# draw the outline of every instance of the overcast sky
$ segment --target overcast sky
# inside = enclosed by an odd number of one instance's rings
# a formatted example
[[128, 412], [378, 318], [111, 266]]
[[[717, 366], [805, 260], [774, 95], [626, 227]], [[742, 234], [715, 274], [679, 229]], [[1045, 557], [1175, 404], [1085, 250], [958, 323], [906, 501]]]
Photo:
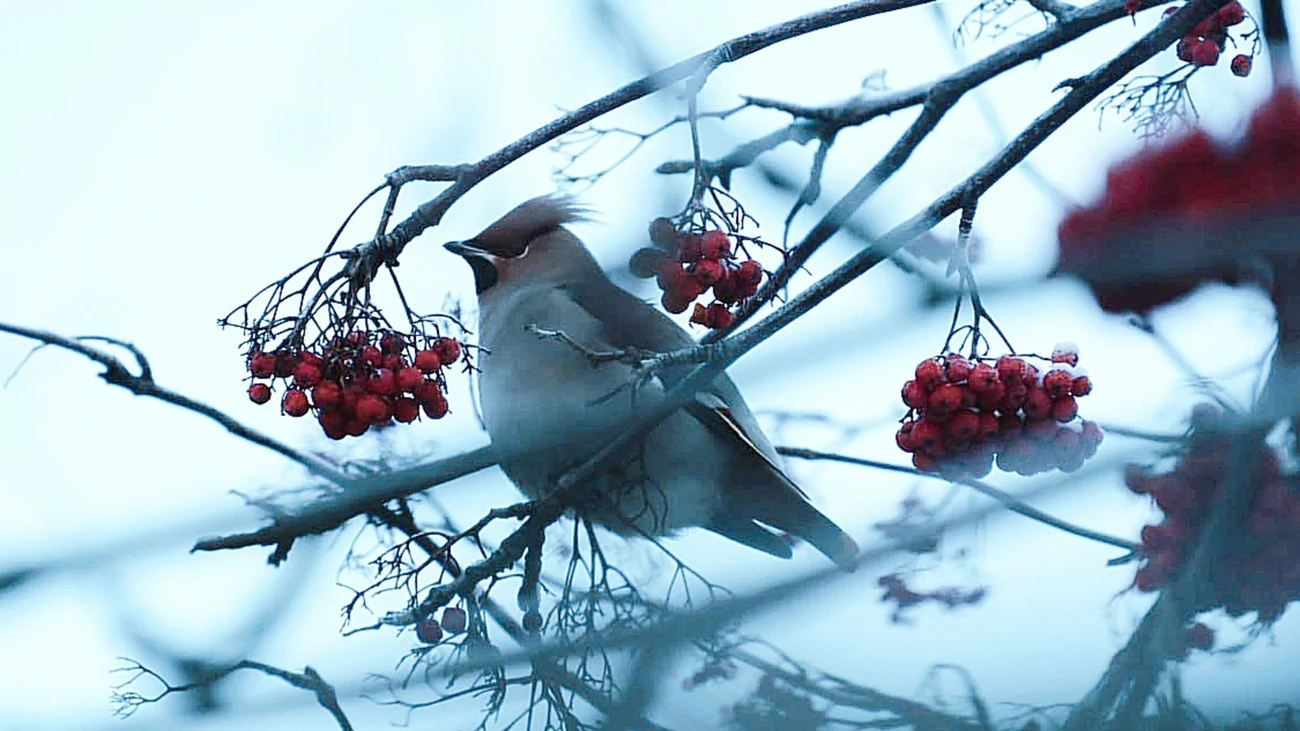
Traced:
[[[227, 3], [218, 13], [185, 3], [7, 3], [0, 15], [0, 320], [70, 335], [105, 335], [134, 343], [148, 355], [158, 381], [296, 446], [342, 458], [431, 459], [483, 443], [464, 378], [452, 382], [453, 416], [387, 437], [330, 444], [313, 428], [247, 402], [238, 334], [214, 323], [263, 285], [318, 253], [354, 203], [400, 164], [469, 162], [643, 73], [642, 59], [663, 66], [731, 37], [818, 7], [818, 3], [659, 0], [619, 3], [621, 24], [645, 45], [635, 53], [585, 0], [527, 2]], [[339, 610], [363, 575], [337, 571], [358, 527], [297, 547], [284, 569], [269, 568], [263, 551], [190, 555], [195, 537], [260, 525], [260, 515], [231, 491], [260, 496], [305, 484], [301, 469], [195, 415], [106, 386], [86, 359], [47, 348], [27, 357], [32, 344], [4, 334], [0, 339], [0, 379], [20, 368], [0, 394], [0, 569], [32, 562], [62, 560], [58, 574], [0, 596], [0, 729], [175, 728], [183, 715], [194, 728], [332, 727], [307, 694], [257, 676], [224, 686], [231, 714], [193, 720], [185, 697], [144, 708], [128, 723], [110, 721], [108, 697], [119, 655], [138, 658], [179, 680], [168, 654], [227, 660], [243, 655], [296, 670], [308, 664], [348, 691], [368, 673], [388, 673], [415, 638], [386, 632], [339, 638]], [[948, 548], [971, 553], [925, 576], [991, 589], [984, 604], [955, 612], [921, 609], [910, 626], [889, 624], [874, 578], [907, 562], [888, 563], [760, 617], [748, 628], [813, 666], [889, 692], [916, 696], [935, 662], [967, 666], [989, 700], [1036, 704], [1076, 701], [1094, 682], [1149, 600], [1124, 593], [1133, 567], [1106, 568], [1116, 552], [1011, 516], [954, 535]], [[883, 266], [739, 362], [731, 371], [756, 410], [816, 413], [862, 430], [849, 440], [821, 425], [783, 428], [772, 439], [905, 463], [893, 443], [899, 388], [914, 365], [942, 345], [951, 311], [926, 308], [915, 282]], [[1091, 420], [1167, 432], [1179, 430], [1196, 392], [1156, 345], [1116, 317], [1103, 316], [1079, 282], [1048, 279], [1062, 203], [1034, 178], [1015, 172], [981, 201], [976, 229], [986, 254], [977, 273], [985, 283], [1034, 281], [986, 301], [1019, 348], [1043, 353], [1059, 340], [1076, 340], [1096, 385], [1081, 410]], [[950, 25], [971, 3], [941, 2], [948, 28], [927, 8], [851, 24], [775, 47], [713, 75], [700, 104], [723, 109], [745, 93], [817, 105], [847, 98], [877, 70], [892, 89], [921, 83], [956, 68]], [[438, 244], [471, 235], [519, 201], [556, 189], [549, 173], [561, 158], [543, 149], [479, 186], [406, 251], [398, 274], [422, 310], [473, 294], [468, 269]], [[1213, 288], [1155, 318], [1161, 331], [1203, 373], [1223, 376], [1233, 397], [1246, 399], [1256, 363], [1272, 337], [1270, 306], [1258, 292]], [[654, 178], [654, 165], [690, 152], [682, 131], [658, 138], [581, 198], [600, 215], [575, 229], [611, 269], [642, 243], [648, 220], [680, 209], [686, 180]], [[902, 221], [987, 159], [1006, 140], [968, 98], [866, 208], [862, 219], [880, 228]], [[1297, 703], [1295, 673], [1280, 670], [1300, 639], [1295, 611], [1244, 653], [1194, 659], [1186, 673], [1188, 694], [1214, 711], [1262, 710], [1280, 699]], [[1160, 11], [1150, 11], [997, 79], [983, 97], [1001, 127], [1014, 133], [1054, 101], [1057, 81], [1087, 72], [1151, 27]], [[791, 469], [824, 511], [865, 543], [911, 489], [937, 501], [948, 487], [850, 468], [796, 463]], [[1101, 189], [1107, 164], [1139, 146], [1121, 122], [1089, 108], [1029, 159], [1064, 198], [1086, 204]], [[1153, 515], [1144, 500], [1125, 494], [1118, 468], [1127, 459], [1152, 459], [1149, 445], [1112, 436], [1091, 477], [1039, 505], [1092, 528], [1130, 537]], [[693, 530], [669, 543], [687, 562], [735, 590], [816, 568], [822, 558], [806, 548], [786, 564]], [[1243, 81], [1218, 68], [1197, 76], [1192, 89], [1207, 127], [1229, 140], [1268, 87], [1264, 72]], [[858, 178], [914, 116], [909, 110], [841, 135], [826, 170], [828, 202]], [[463, 522], [518, 497], [495, 469], [438, 489], [439, 500]], [[681, 694], [681, 666], [656, 717], [670, 726], [717, 718], [740, 684]], [[785, 124], [778, 112], [747, 111], [723, 125], [702, 126], [707, 155]], [[779, 238], [789, 199], [742, 173], [735, 188], [770, 238]], [[683, 109], [671, 89], [615, 115], [608, 124], [647, 130]], [[344, 705], [360, 727], [379, 728], [402, 716], [351, 694]], [[1002, 37], [965, 44], [955, 52], [974, 59], [1041, 27], [1032, 18]], [[617, 550], [645, 578], [664, 568], [654, 549], [630, 542]], [[810, 263], [802, 287], [855, 250], [840, 236]], [[772, 159], [795, 178], [806, 174], [810, 150], [792, 147]], [[379, 209], [371, 205], [344, 236], [345, 245], [371, 236]], [[437, 190], [415, 184], [402, 193], [401, 216]], [[1211, 622], [1228, 642], [1244, 639], [1244, 629], [1219, 616]], [[265, 636], [249, 636], [268, 606], [281, 608]], [[1014, 491], [1042, 483], [1002, 475], [996, 482]], [[476, 718], [473, 702], [442, 719]], [[984, 504], [963, 494], [957, 508]], [[1152, 70], [1173, 68], [1167, 53]]]

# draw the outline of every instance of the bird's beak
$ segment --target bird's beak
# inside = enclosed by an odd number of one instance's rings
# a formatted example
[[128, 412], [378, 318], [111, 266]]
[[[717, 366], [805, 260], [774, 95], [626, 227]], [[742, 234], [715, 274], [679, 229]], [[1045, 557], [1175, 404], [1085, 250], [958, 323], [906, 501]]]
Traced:
[[462, 241], [452, 241], [444, 244], [444, 248], [450, 252], [466, 258], [475, 257], [490, 257], [490, 253], [468, 242]]

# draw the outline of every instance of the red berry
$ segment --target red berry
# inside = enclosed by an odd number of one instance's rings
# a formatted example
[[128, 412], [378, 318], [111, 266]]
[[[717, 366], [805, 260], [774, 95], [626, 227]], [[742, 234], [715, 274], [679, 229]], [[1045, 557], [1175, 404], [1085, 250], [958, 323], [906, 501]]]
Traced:
[[432, 403], [438, 401], [444, 400], [439, 383], [435, 380], [424, 380], [414, 391], [414, 396], [421, 404]]
[[403, 356], [399, 354], [384, 354], [381, 364], [381, 367], [391, 370], [395, 373], [405, 366], [405, 362]]
[[980, 394], [987, 392], [1000, 384], [997, 372], [995, 368], [986, 363], [979, 363], [971, 369], [967, 379], [970, 388]]
[[300, 417], [306, 414], [309, 410], [309, 405], [306, 393], [299, 389], [294, 388], [286, 391], [282, 399], [282, 411], [286, 414], [292, 417]]
[[910, 380], [904, 386], [902, 390], [902, 399], [905, 405], [914, 409], [924, 409], [928, 404], [929, 395], [917, 380]]
[[320, 410], [330, 410], [338, 408], [342, 403], [343, 390], [338, 383], [331, 381], [322, 381], [312, 389], [312, 402]]
[[1073, 381], [1070, 373], [1064, 370], [1057, 369], [1051, 371], [1044, 377], [1043, 384], [1043, 389], [1051, 399], [1057, 399], [1063, 396], [1070, 394]]
[[443, 630], [439, 623], [431, 617], [421, 620], [416, 626], [416, 633], [418, 638], [423, 642], [427, 644], [436, 644], [442, 640], [443, 634]]
[[1132, 17], [1140, 8], [1141, 0], [1125, 0], [1124, 4], [1125, 12]]
[[977, 403], [982, 410], [991, 411], [997, 409], [1004, 398], [1007, 391], [1006, 387], [999, 381], [995, 380], [990, 387], [982, 391], [976, 391], [977, 397]]
[[977, 434], [977, 440], [984, 441], [998, 436], [1000, 431], [999, 419], [992, 414], [986, 411], [979, 414], [979, 428]]
[[287, 378], [293, 375], [295, 369], [298, 362], [297, 356], [289, 353], [288, 351], [281, 350], [274, 353], [274, 376], [281, 378]]
[[922, 472], [937, 472], [938, 468], [938, 461], [932, 456], [920, 451], [915, 451], [912, 455], [912, 462], [915, 469]]
[[382, 396], [387, 396], [392, 395], [398, 392], [398, 387], [395, 373], [391, 370], [386, 368], [380, 368], [366, 385], [366, 390], [371, 394]]
[[657, 249], [643, 248], [636, 251], [632, 256], [629, 262], [629, 269], [633, 276], [644, 279], [653, 277], [668, 259], [668, 255], [664, 252]]
[[707, 326], [708, 316], [708, 310], [703, 304], [697, 303], [694, 306], [690, 321], [692, 323]]
[[448, 411], [448, 405], [444, 397], [443, 398], [440, 393], [436, 399], [421, 401], [424, 413], [432, 419], [440, 419], [446, 415]]
[[418, 367], [407, 366], [402, 368], [396, 372], [396, 383], [399, 390], [405, 392], [413, 392], [423, 381], [423, 377], [421, 371]]
[[320, 356], [310, 351], [303, 351], [298, 354], [297, 361], [298, 365], [307, 364], [315, 366], [318, 368], [323, 368], [324, 362]]
[[678, 249], [677, 257], [680, 262], [685, 263], [693, 263], [701, 258], [701, 252], [702, 240], [699, 235], [691, 234], [684, 234], [679, 237], [677, 245]]
[[359, 421], [373, 425], [388, 421], [391, 417], [391, 411], [387, 402], [379, 396], [372, 394], [365, 394], [358, 399], [355, 411], [356, 417]]
[[723, 279], [727, 272], [720, 262], [712, 259], [704, 259], [692, 265], [690, 271], [691, 275], [704, 290], [711, 287]]
[[465, 631], [467, 624], [467, 613], [463, 608], [455, 607], [446, 607], [443, 612], [441, 624], [443, 629], [450, 634], [458, 634]]
[[366, 364], [372, 367], [379, 367], [382, 365], [383, 357], [382, 353], [377, 347], [371, 346], [365, 346], [361, 352], [361, 360]]
[[1025, 371], [1025, 362], [1017, 356], [1003, 356], [996, 362], [996, 370], [1000, 379], [1005, 385], [1021, 379]]
[[971, 372], [972, 368], [968, 360], [959, 354], [949, 354], [945, 360], [945, 374], [948, 381], [953, 382], [958, 382], [966, 380]]
[[252, 375], [257, 378], [270, 378], [274, 373], [276, 362], [275, 356], [263, 353], [259, 351], [255, 351], [250, 357], [249, 362], [249, 370]]
[[1187, 646], [1193, 649], [1208, 650], [1214, 645], [1215, 637], [1214, 631], [1202, 622], [1197, 622], [1186, 628], [1185, 642]]
[[397, 333], [388, 333], [381, 338], [380, 345], [382, 352], [386, 355], [400, 354], [405, 346], [405, 342], [403, 336]]
[[708, 231], [702, 238], [700, 244], [700, 254], [704, 259], [719, 260], [726, 258], [730, 255], [730, 243], [727, 237], [722, 231]]
[[434, 343], [434, 349], [438, 356], [440, 364], [443, 366], [454, 364], [460, 357], [461, 353], [461, 344], [457, 341], [451, 338], [445, 337], [439, 337]]
[[311, 363], [299, 363], [295, 369], [293, 374], [295, 383], [299, 388], [311, 388], [321, 381], [321, 372], [319, 367]]
[[322, 411], [318, 417], [318, 421], [327, 437], [334, 440], [339, 440], [348, 435], [347, 428], [348, 418], [340, 411], [336, 410], [334, 411]]
[[678, 245], [679, 234], [669, 219], [660, 217], [653, 220], [649, 227], [650, 239], [654, 245], [665, 251], [675, 251]]
[[752, 295], [757, 289], [762, 280], [763, 272], [761, 265], [756, 260], [746, 260], [740, 264], [738, 268], [734, 271], [734, 275], [743, 290], [748, 293], [742, 296]]
[[419, 404], [415, 399], [403, 396], [394, 400], [392, 407], [393, 417], [397, 422], [404, 423], [409, 423], [415, 421], [419, 414], [420, 408]]
[[250, 386], [248, 390], [248, 396], [252, 402], [259, 405], [267, 403], [271, 397], [271, 389], [267, 384], [255, 383]]
[[737, 278], [737, 270], [731, 270], [718, 282], [713, 285], [713, 295], [719, 302], [730, 305], [735, 304], [754, 293], [757, 288], [747, 288]]
[[437, 351], [430, 349], [418, 351], [414, 361], [414, 367], [423, 373], [431, 373], [439, 369], [441, 363]]
[[[1197, 38], [1199, 39], [1190, 39], [1187, 52], [1190, 58], [1185, 59], [1198, 66], [1210, 66], [1216, 64], [1220, 54], [1220, 48], [1213, 40]], [[1180, 41], [1180, 49], [1183, 42]]]
[[969, 410], [961, 410], [951, 415], [947, 423], [947, 433], [953, 442], [964, 443], [972, 441], [980, 430], [980, 416], [974, 412]]
[[945, 413], [954, 411], [962, 407], [964, 395], [962, 386], [948, 383], [941, 385], [931, 392], [928, 401], [929, 408], [936, 412]]
[[928, 359], [917, 365], [915, 372], [916, 380], [927, 390], [932, 390], [944, 379], [944, 369], [935, 359]]
[[1163, 12], [1163, 16], [1167, 17], [1174, 14], [1179, 10], [1181, 6], [1174, 6], [1168, 8]]
[[1078, 397], [1086, 396], [1091, 392], [1092, 388], [1090, 380], [1087, 376], [1078, 376], [1071, 381], [1070, 392], [1073, 396]]
[[733, 316], [731, 312], [725, 305], [716, 302], [707, 307], [706, 321], [706, 325], [713, 329], [726, 329], [732, 324]]
[[915, 450], [924, 452], [928, 454], [938, 456], [943, 454], [945, 450], [943, 430], [941, 426], [925, 418], [914, 425], [911, 432], [911, 443]]
[[1234, 26], [1244, 21], [1245, 17], [1245, 11], [1243, 6], [1235, 0], [1219, 8], [1215, 16], [1220, 26], [1227, 27]]
[[1019, 434], [1022, 431], [1023, 423], [1020, 416], [1014, 413], [1005, 413], [998, 417], [998, 431], [1001, 436], [1008, 437], [1012, 437]]
[[1230, 69], [1233, 74], [1239, 77], [1245, 77], [1249, 75], [1252, 69], [1253, 61], [1251, 57], [1243, 54], [1238, 54], [1230, 61]]
[[1180, 39], [1176, 45], [1176, 54], [1179, 59], [1185, 62], [1191, 62], [1193, 58], [1192, 50], [1194, 45], [1200, 41], [1194, 36], [1187, 36]]
[[910, 452], [914, 451], [915, 447], [912, 443], [911, 438], [911, 433], [915, 422], [909, 422], [902, 423], [899, 430], [896, 434], [896, 443], [899, 448], [906, 452]]
[[664, 292], [661, 298], [661, 304], [667, 312], [674, 314], [679, 314], [685, 311], [694, 299], [696, 295], [684, 296], [678, 291], [674, 290]]
[[1029, 391], [1023, 405], [1026, 421], [1033, 421], [1046, 420], [1052, 413], [1053, 401], [1042, 388], [1034, 388]]
[[345, 428], [348, 436], [359, 437], [365, 434], [369, 429], [371, 425], [358, 418], [351, 418], [347, 420]]

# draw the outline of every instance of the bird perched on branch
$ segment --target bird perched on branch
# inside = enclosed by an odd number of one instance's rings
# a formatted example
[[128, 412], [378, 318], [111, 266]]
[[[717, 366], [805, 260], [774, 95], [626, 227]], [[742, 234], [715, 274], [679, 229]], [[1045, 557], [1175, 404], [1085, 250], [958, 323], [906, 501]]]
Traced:
[[[465, 258], [472, 268], [479, 302], [480, 343], [487, 351], [480, 359], [479, 385], [483, 419], [493, 443], [504, 452], [527, 455], [503, 460], [502, 469], [531, 500], [553, 493], [557, 478], [608, 444], [638, 414], [663, 400], [665, 392], [689, 372], [690, 365], [662, 369], [646, 383], [630, 388], [638, 373], [626, 361], [595, 356], [630, 348], [662, 352], [694, 346], [696, 341], [669, 317], [610, 282], [581, 241], [562, 226], [582, 218], [582, 211], [564, 197], [542, 197], [527, 201], [469, 240], [445, 244], [445, 248]], [[802, 538], [847, 570], [854, 566], [858, 546], [848, 535], [816, 509], [777, 464], [777, 456], [732, 381], [722, 373], [686, 406], [664, 419], [615, 467], [600, 473], [585, 485], [587, 501], [578, 508], [585, 516], [621, 534], [665, 535], [687, 526], [700, 526], [777, 557], [790, 558], [792, 548], [776, 530]]]

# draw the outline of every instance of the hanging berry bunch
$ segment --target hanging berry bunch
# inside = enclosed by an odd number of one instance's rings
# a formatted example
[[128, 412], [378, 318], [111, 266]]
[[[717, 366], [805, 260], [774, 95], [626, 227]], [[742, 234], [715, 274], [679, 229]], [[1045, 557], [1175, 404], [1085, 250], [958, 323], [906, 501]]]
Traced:
[[460, 607], [447, 607], [443, 609], [441, 622], [432, 616], [427, 617], [416, 625], [417, 638], [422, 642], [431, 645], [441, 643], [445, 635], [459, 635], [466, 631], [468, 624], [468, 615], [465, 609]]
[[[1293, 479], [1282, 474], [1278, 457], [1270, 446], [1260, 443], [1255, 461], [1253, 501], [1242, 526], [1229, 532], [1231, 539], [1210, 560], [1202, 587], [1193, 600], [1197, 613], [1220, 608], [1235, 617], [1256, 611], [1259, 623], [1270, 624], [1280, 617], [1288, 603], [1300, 600], [1300, 492]], [[1135, 575], [1133, 585], [1139, 592], [1157, 591], [1173, 580], [1188, 561], [1209, 518], [1223, 483], [1228, 476], [1228, 457], [1234, 437], [1213, 431], [1218, 409], [1206, 405], [1194, 412], [1192, 433], [1173, 470], [1162, 474], [1131, 465], [1126, 475], [1126, 485], [1137, 494], [1149, 495], [1164, 517], [1160, 522], [1141, 528], [1142, 563]]]
[[[1236, 39], [1232, 38], [1228, 29], [1244, 22], [1248, 17], [1243, 5], [1233, 0], [1199, 23], [1177, 43], [1176, 53], [1179, 59], [1197, 67], [1214, 66], [1230, 43], [1235, 45], [1239, 41], [1250, 46], [1250, 54], [1237, 54], [1229, 64], [1233, 74], [1243, 78], [1250, 73], [1254, 57], [1259, 51], [1260, 41], [1258, 29], [1253, 27], [1248, 32], [1240, 33]], [[1181, 5], [1165, 9], [1165, 17], [1179, 11]]]
[[[691, 322], [713, 329], [726, 329], [733, 321], [733, 308], [756, 293], [764, 275], [763, 266], [743, 252], [744, 238], [718, 229], [689, 232], [679, 231], [668, 218], [659, 218], [652, 222], [649, 233], [655, 248], [642, 248], [631, 257], [630, 268], [634, 275], [643, 278], [654, 277], [663, 294], [661, 301], [666, 311], [679, 315], [694, 304]], [[714, 301], [707, 305], [695, 300], [711, 292]], [[733, 237], [739, 245], [732, 246]]]
[[[448, 413], [447, 372], [454, 365], [471, 370], [470, 351], [462, 339], [466, 330], [454, 313], [420, 314], [412, 310], [397, 278], [395, 254], [370, 244], [333, 252], [342, 228], [324, 254], [265, 287], [218, 322], [220, 326], [237, 328], [244, 333], [243, 354], [251, 383], [247, 396], [256, 404], [268, 404], [278, 393], [281, 412], [291, 417], [314, 415], [324, 433], [333, 440], [360, 436], [372, 430], [425, 417], [439, 419]], [[339, 266], [333, 273], [326, 270], [331, 263]], [[391, 280], [391, 289], [378, 286]]]
[[1076, 274], [1089, 284], [1103, 310], [1146, 312], [1185, 295], [1207, 280], [1236, 283], [1243, 273], [1242, 260], [1261, 260], [1277, 267], [1295, 255], [1293, 243], [1277, 234], [1291, 226], [1275, 218], [1300, 212], [1300, 93], [1289, 87], [1277, 87], [1270, 99], [1253, 114], [1242, 142], [1233, 149], [1225, 149], [1200, 130], [1172, 143], [1146, 150], [1110, 169], [1103, 198], [1095, 205], [1072, 212], [1059, 224], [1059, 271]]
[[284, 348], [268, 353], [254, 348], [247, 365], [254, 382], [249, 388], [249, 398], [258, 405], [271, 401], [272, 384], [278, 381], [283, 388], [281, 412], [299, 418], [313, 411], [325, 434], [335, 440], [350, 436], [360, 436], [372, 428], [415, 421], [421, 413], [436, 420], [448, 413], [443, 370], [461, 359], [462, 345], [449, 337], [434, 337], [418, 349], [397, 332], [355, 330], [342, 338], [334, 338], [317, 350], [306, 349], [295, 352]]
[[915, 379], [904, 384], [901, 397], [909, 409], [895, 438], [899, 447], [912, 455], [916, 469], [958, 477], [983, 477], [991, 471], [994, 461], [1001, 470], [1027, 475], [1054, 469], [1076, 471], [1096, 450], [1103, 436], [1097, 424], [1077, 418], [1077, 399], [1089, 394], [1093, 386], [1085, 371], [1077, 367], [1078, 353], [1072, 343], [1058, 344], [1045, 372], [1015, 354], [995, 359], [980, 358], [972, 360], [955, 353], [926, 359], [916, 366]]

